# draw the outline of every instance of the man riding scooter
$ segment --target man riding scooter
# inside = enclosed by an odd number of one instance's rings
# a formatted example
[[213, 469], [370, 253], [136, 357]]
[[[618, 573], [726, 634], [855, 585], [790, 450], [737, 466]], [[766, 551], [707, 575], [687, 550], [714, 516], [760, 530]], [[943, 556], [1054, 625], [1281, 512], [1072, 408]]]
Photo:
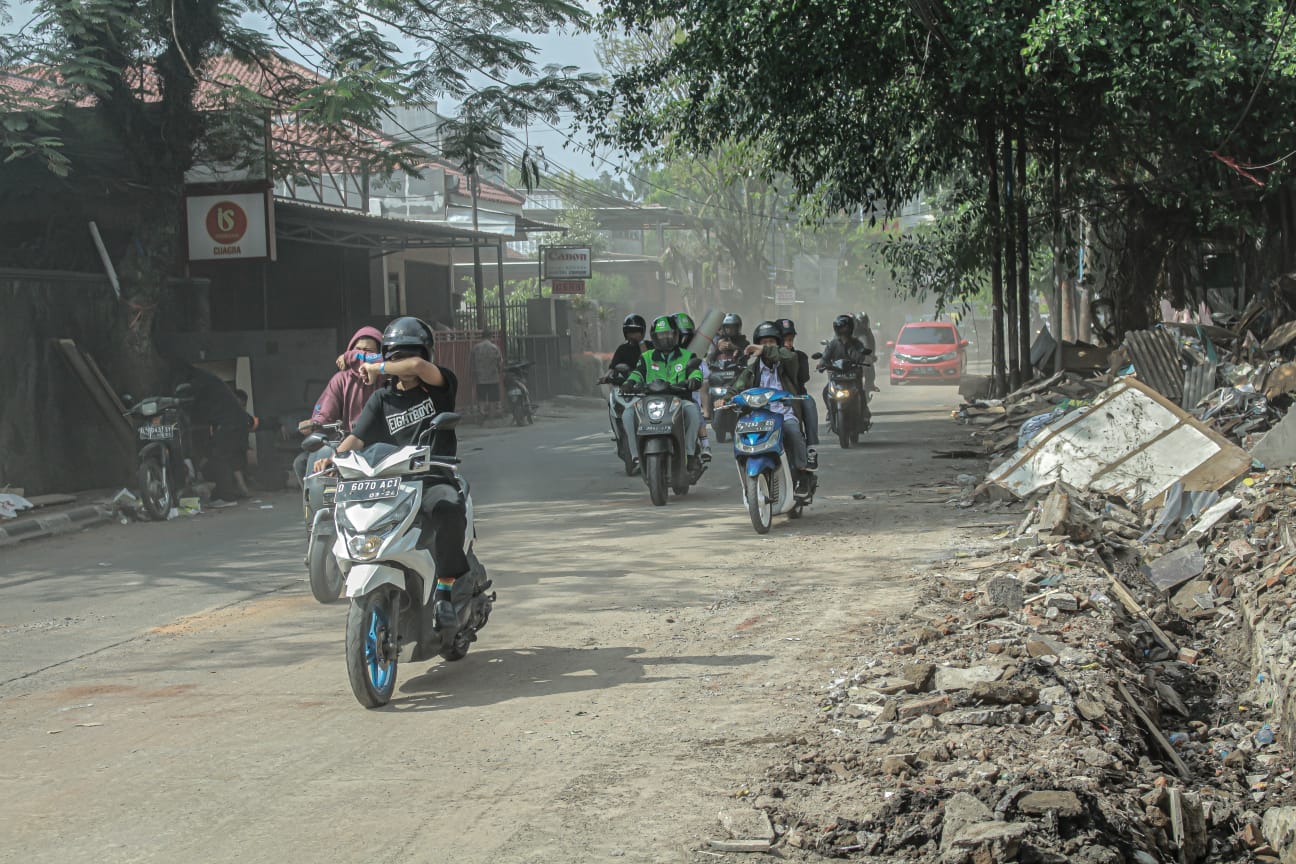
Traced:
[[[854, 364], [865, 365], [871, 353], [861, 341], [854, 336], [855, 318], [848, 314], [841, 314], [834, 319], [833, 326], [835, 337], [825, 347], [818, 365], [819, 372], [830, 368], [835, 361], [842, 360]], [[859, 431], [867, 431], [871, 426], [871, 414], [867, 394], [863, 394], [860, 399], [860, 417], [862, 424]], [[836, 420], [834, 414], [834, 404], [826, 384], [823, 395], [829, 412], [829, 420], [835, 430]]]
[[[748, 346], [744, 368], [731, 388], [731, 396], [751, 388], [761, 387], [797, 393], [796, 384], [798, 360], [795, 352], [782, 346], [783, 341], [779, 326], [773, 322], [766, 321], [757, 326], [753, 334], [756, 344]], [[804, 435], [802, 400], [797, 400], [790, 406], [785, 403], [771, 403], [771, 409], [784, 415], [783, 432], [794, 473], [818, 470], [817, 455], [812, 459]]]
[[797, 357], [798, 364], [795, 382], [796, 388], [793, 392], [807, 398], [800, 403], [805, 421], [804, 431], [808, 447], [812, 455], [812, 461], [816, 461], [813, 450], [819, 445], [817, 404], [808, 391], [807, 386], [810, 376], [810, 360], [807, 354], [795, 347], [795, 338], [797, 334], [795, 323], [790, 319], [784, 318], [777, 321], [783, 341], [783, 347], [794, 352]]
[[623, 364], [631, 369], [635, 368], [645, 350], [644, 339], [647, 326], [646, 321], [643, 316], [633, 313], [626, 316], [623, 322], [622, 332], [626, 341], [619, 345], [614, 352], [608, 367], [610, 371]]
[[[366, 383], [359, 372], [362, 364], [381, 360], [382, 333], [377, 328], [365, 326], [358, 329], [352, 337], [345, 352], [336, 361], [339, 371], [332, 376], [316, 403], [311, 418], [297, 425], [300, 433], [306, 435], [325, 425], [341, 423], [344, 432], [349, 432], [367, 402], [380, 385]], [[309, 455], [303, 452], [294, 461], [294, 471], [300, 483], [304, 480]]]
[[709, 359], [713, 361], [722, 351], [722, 344], [725, 339], [733, 346], [733, 351], [744, 352], [750, 344], [748, 339], [742, 332], [743, 323], [741, 317], [735, 313], [728, 313], [723, 317], [720, 331], [717, 335], [715, 347], [711, 350]]
[[[696, 391], [700, 389], [703, 381], [701, 369], [692, 364], [695, 355], [680, 346], [680, 333], [674, 316], [661, 316], [653, 321], [651, 332], [654, 348], [641, 356], [635, 368], [627, 377], [624, 389], [638, 389], [658, 379], [670, 385]], [[698, 453], [698, 440], [702, 419], [701, 410], [697, 403], [690, 400], [683, 403], [685, 445], [687, 456], [687, 470], [694, 475], [699, 474], [701, 469]], [[635, 442], [637, 433], [634, 411], [626, 411], [622, 416], [627, 442]]]

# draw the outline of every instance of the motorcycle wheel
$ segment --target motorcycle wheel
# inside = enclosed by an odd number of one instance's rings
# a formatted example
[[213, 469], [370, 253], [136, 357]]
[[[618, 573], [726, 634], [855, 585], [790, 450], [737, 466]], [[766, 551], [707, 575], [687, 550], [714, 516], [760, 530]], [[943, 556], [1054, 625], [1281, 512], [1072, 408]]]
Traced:
[[853, 442], [853, 434], [850, 428], [853, 425], [850, 419], [845, 416], [839, 416], [837, 426], [837, 432], [841, 449], [851, 449]]
[[377, 591], [352, 600], [348, 613], [346, 632], [346, 661], [348, 676], [353, 693], [362, 706], [369, 708], [381, 707], [390, 701], [396, 683], [398, 660], [394, 657], [385, 660], [391, 642], [395, 639], [395, 618], [391, 608], [396, 605], [394, 591]]
[[753, 527], [758, 534], [766, 534], [770, 529], [772, 518], [772, 505], [768, 472], [763, 472], [755, 477], [743, 476], [744, 490], [749, 514]]
[[161, 521], [166, 519], [173, 505], [171, 489], [167, 483], [161, 464], [154, 459], [150, 458], [143, 461], [138, 467], [138, 478], [140, 489], [140, 497], [146, 512], [151, 519]]
[[456, 635], [452, 644], [450, 647], [439, 652], [440, 656], [448, 662], [454, 662], [463, 659], [469, 651], [471, 646], [471, 642], [467, 636], [462, 631]]
[[323, 538], [316, 538], [311, 544], [308, 563], [309, 573], [309, 582], [312, 594], [317, 601], [323, 604], [328, 604], [337, 601], [343, 584], [343, 577], [335, 557], [332, 553], [330, 544]]
[[667, 466], [666, 455], [661, 453], [653, 453], [646, 456], [643, 463], [643, 469], [652, 502], [656, 506], [664, 506], [667, 502]]

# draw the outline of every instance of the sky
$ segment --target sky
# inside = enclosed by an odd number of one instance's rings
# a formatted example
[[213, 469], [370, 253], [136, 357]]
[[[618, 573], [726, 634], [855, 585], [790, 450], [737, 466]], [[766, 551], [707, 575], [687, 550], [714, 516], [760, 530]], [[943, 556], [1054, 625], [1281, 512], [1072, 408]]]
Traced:
[[[543, 124], [536, 124], [522, 136], [532, 145], [542, 149], [553, 170], [566, 169], [585, 177], [594, 177], [603, 172], [613, 170], [608, 163], [596, 160], [586, 151], [566, 143], [565, 127], [572, 121], [568, 116], [563, 123], [557, 124], [563, 132], [556, 131]], [[538, 66], [553, 64], [578, 67], [582, 72], [600, 70], [596, 55], [597, 38], [589, 33], [570, 34], [550, 33], [525, 36], [538, 50], [536, 61]], [[33, 0], [21, 0], [17, 2], [0, 0], [0, 4], [12, 19], [8, 22], [0, 22], [0, 33], [13, 33], [30, 19], [38, 3]], [[441, 114], [453, 113], [455, 105], [454, 101], [443, 101], [437, 106]], [[597, 3], [590, 0], [584, 0], [584, 5], [592, 12], [597, 11]], [[583, 133], [578, 141], [587, 149], [590, 145]], [[618, 162], [612, 154], [599, 154], [613, 162]], [[249, 21], [248, 26], [256, 26], [256, 21]]]

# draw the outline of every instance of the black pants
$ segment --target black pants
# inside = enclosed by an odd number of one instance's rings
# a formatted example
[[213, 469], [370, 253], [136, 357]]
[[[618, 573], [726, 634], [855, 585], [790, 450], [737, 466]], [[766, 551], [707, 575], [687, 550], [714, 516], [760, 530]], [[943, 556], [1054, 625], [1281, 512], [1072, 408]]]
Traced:
[[465, 552], [466, 530], [466, 513], [465, 504], [459, 490], [452, 481], [425, 483], [421, 507], [423, 533], [418, 546], [431, 550], [433, 556], [437, 575], [441, 578], [455, 578], [467, 574], [469, 567]]
[[208, 479], [214, 482], [213, 499], [233, 500], [239, 497], [240, 493], [234, 477], [234, 471], [245, 459], [247, 444], [247, 427], [230, 425], [217, 427], [214, 431], [211, 440], [211, 451], [206, 468]]

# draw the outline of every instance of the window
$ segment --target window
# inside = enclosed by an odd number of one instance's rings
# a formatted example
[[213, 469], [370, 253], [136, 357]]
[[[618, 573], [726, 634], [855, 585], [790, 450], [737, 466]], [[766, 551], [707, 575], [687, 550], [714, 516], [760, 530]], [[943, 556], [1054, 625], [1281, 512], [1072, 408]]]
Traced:
[[898, 344], [915, 345], [952, 345], [956, 343], [955, 331], [952, 327], [936, 326], [906, 326], [902, 331], [898, 340]]

